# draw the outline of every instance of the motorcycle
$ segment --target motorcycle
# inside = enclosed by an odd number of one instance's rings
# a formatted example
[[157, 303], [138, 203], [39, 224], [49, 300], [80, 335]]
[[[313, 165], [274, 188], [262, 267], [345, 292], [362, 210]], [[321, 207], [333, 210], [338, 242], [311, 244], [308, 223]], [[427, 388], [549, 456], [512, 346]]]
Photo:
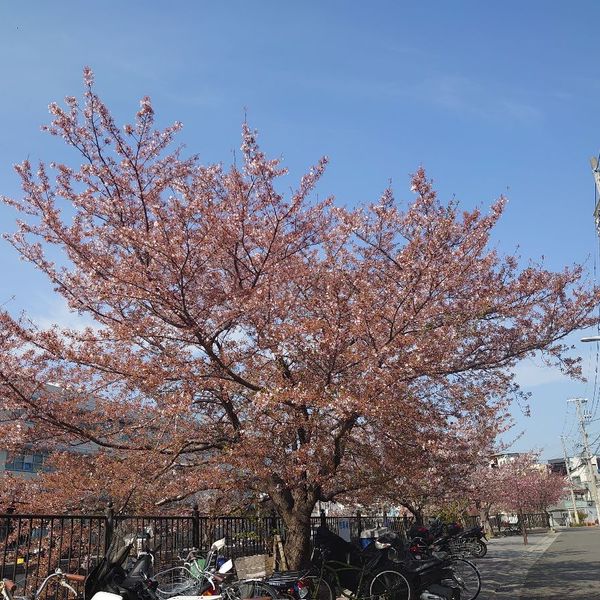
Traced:
[[475, 526], [457, 534], [454, 538], [450, 538], [450, 544], [454, 544], [459, 549], [463, 549], [467, 551], [475, 558], [483, 558], [487, 553], [487, 538], [482, 526]]
[[445, 524], [437, 518], [431, 524], [429, 528], [420, 525], [413, 525], [407, 533], [408, 537], [417, 548], [419, 553], [425, 553], [429, 547], [429, 552], [445, 552], [453, 556], [463, 557], [468, 554], [476, 558], [483, 558], [487, 553], [487, 545], [483, 540], [487, 541], [483, 528], [479, 526], [472, 527], [466, 530], [459, 524], [455, 523]]

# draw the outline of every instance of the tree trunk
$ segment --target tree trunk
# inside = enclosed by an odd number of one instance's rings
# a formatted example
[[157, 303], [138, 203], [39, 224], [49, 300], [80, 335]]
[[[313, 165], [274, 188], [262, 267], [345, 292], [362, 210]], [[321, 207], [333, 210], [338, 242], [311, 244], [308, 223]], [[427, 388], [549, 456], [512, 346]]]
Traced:
[[278, 477], [274, 477], [274, 484], [269, 491], [269, 495], [279, 515], [283, 521], [285, 532], [284, 550], [288, 569], [298, 570], [309, 563], [310, 557], [311, 515], [316, 503], [316, 493], [302, 480], [296, 487], [292, 488], [284, 485]]
[[416, 507], [412, 509], [412, 511], [414, 516], [415, 522], [416, 525], [423, 526], [424, 524], [424, 519], [423, 510], [420, 508], [416, 508]]
[[285, 539], [284, 550], [289, 569], [294, 570], [299, 570], [306, 566], [310, 560], [311, 518], [312, 509], [296, 510], [285, 511], [281, 516], [284, 522], [285, 528]]
[[479, 515], [480, 523], [484, 530], [485, 535], [489, 538], [493, 538], [494, 534], [493, 530], [491, 526], [490, 517], [490, 505], [486, 503], [476, 503], [477, 507], [479, 511]]
[[524, 545], [528, 545], [528, 540], [527, 527], [526, 520], [524, 517], [523, 512], [521, 509], [518, 513], [518, 520], [521, 525], [523, 537]]
[[413, 516], [413, 524], [421, 526], [423, 525], [423, 507], [419, 507], [414, 505], [409, 501], [403, 499], [400, 503], [401, 505], [410, 511]]

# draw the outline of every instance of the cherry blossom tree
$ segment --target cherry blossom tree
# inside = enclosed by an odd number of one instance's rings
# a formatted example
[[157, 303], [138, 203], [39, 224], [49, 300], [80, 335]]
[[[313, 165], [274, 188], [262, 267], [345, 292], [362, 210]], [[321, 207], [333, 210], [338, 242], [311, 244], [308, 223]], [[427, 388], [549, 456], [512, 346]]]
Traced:
[[472, 472], [469, 478], [469, 489], [467, 496], [472, 503], [479, 516], [480, 522], [488, 536], [493, 537], [494, 533], [490, 521], [490, 517], [494, 504], [501, 495], [501, 480], [496, 465], [491, 466], [489, 459], [478, 465]]
[[[517, 389], [510, 370], [518, 360], [538, 351], [572, 376], [579, 372], [561, 340], [571, 331], [597, 323], [592, 313], [600, 294], [583, 282], [579, 266], [555, 272], [492, 249], [489, 238], [506, 205], [502, 197], [487, 211], [461, 211], [456, 202], [440, 203], [422, 168], [412, 178], [413, 201], [400, 204], [388, 188], [377, 202], [352, 209], [342, 208], [331, 198], [314, 202], [312, 193], [328, 161], [321, 158], [290, 194], [281, 192], [287, 171], [259, 149], [254, 131], [244, 124], [241, 163], [230, 167], [207, 165], [171, 146], [181, 123], [157, 131], [151, 101], [144, 97], [134, 122], [120, 128], [94, 90], [91, 72], [86, 69], [84, 100], [66, 97], [66, 107], [51, 104], [52, 121], [46, 130], [74, 149], [81, 162], [17, 165], [23, 188], [22, 198], [4, 198], [20, 215], [16, 232], [6, 236], [22, 257], [47, 275], [71, 309], [96, 323], [83, 329], [41, 328], [24, 317], [0, 316], [0, 375], [3, 409], [16, 417], [4, 436], [15, 449], [30, 444], [55, 453], [54, 463], [74, 476], [62, 482], [61, 502], [84, 492], [91, 503], [107, 495], [128, 506], [167, 506], [193, 498], [200, 491], [267, 493], [284, 520], [289, 563], [297, 567], [307, 555], [311, 512], [317, 501], [353, 496], [409, 471], [419, 472], [420, 455], [460, 435], [460, 426], [492, 431]], [[71, 451], [87, 444], [96, 450], [85, 458]], [[55, 485], [46, 489], [61, 489], [56, 473], [41, 476]], [[60, 393], [48, 391], [48, 381], [58, 385]]]
[[[431, 516], [445, 510], [452, 505], [457, 507], [462, 503], [467, 508], [471, 490], [472, 476], [484, 458], [492, 452], [492, 445], [499, 432], [504, 429], [501, 419], [483, 426], [481, 421], [474, 423], [466, 417], [444, 427], [434, 442], [431, 438], [417, 448], [413, 448], [413, 455], [408, 466], [406, 453], [388, 455], [384, 461], [387, 468], [393, 476], [384, 481], [374, 490], [369, 490], [370, 498], [405, 507], [412, 513], [417, 523], [422, 524], [426, 514]], [[365, 492], [363, 502], [369, 501]]]
[[556, 503], [565, 496], [568, 488], [566, 478], [551, 472], [547, 466], [538, 462], [538, 455], [532, 452], [516, 456], [499, 465], [483, 468], [478, 471], [478, 480], [474, 496], [486, 512], [488, 518], [491, 509], [507, 511], [518, 514], [523, 531], [524, 543], [527, 544], [527, 523], [523, 516], [529, 513], [546, 513], [548, 508]]

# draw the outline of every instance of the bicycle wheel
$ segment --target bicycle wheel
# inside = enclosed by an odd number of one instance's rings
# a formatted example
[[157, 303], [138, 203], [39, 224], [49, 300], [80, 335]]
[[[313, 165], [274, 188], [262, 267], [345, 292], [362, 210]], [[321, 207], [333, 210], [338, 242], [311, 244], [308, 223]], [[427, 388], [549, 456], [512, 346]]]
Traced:
[[309, 594], [306, 600], [335, 600], [331, 586], [324, 578], [314, 575], [310, 575], [303, 578], [303, 580], [307, 582], [309, 589]]
[[474, 564], [466, 559], [458, 558], [447, 561], [447, 567], [450, 572], [450, 578], [445, 580], [447, 585], [458, 584], [461, 590], [461, 600], [475, 600], [479, 594], [481, 589], [481, 578], [478, 570]]
[[260, 580], [244, 580], [234, 582], [226, 586], [222, 591], [223, 595], [227, 597], [231, 600], [241, 600], [260, 597], [272, 598], [274, 600], [278, 598], [278, 592], [272, 585]]
[[478, 558], [483, 558], [487, 553], [487, 545], [482, 541], [478, 539], [474, 540], [470, 546], [470, 551], [473, 557]]
[[412, 597], [410, 585], [406, 577], [397, 571], [389, 570], [378, 572], [369, 583], [369, 596], [370, 600], [411, 600]]

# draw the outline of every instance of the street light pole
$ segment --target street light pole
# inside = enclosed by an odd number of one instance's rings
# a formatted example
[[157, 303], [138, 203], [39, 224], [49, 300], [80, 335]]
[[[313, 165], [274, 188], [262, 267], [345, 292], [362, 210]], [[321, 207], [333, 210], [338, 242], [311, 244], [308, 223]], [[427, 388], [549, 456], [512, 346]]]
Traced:
[[596, 518], [600, 526], [600, 500], [598, 496], [598, 491], [595, 474], [591, 460], [591, 453], [589, 447], [589, 441], [587, 432], [585, 428], [585, 422], [581, 407], [582, 402], [587, 402], [587, 399], [577, 398], [568, 399], [568, 402], [574, 402], [576, 406], [580, 429], [583, 438], [584, 458], [588, 472], [588, 476], [590, 483], [592, 499], [594, 501], [596, 512]]

